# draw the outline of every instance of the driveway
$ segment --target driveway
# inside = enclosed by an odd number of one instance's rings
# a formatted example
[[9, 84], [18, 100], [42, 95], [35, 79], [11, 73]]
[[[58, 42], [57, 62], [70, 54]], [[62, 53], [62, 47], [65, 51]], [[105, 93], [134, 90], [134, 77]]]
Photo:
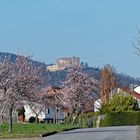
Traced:
[[121, 127], [111, 127], [99, 128], [95, 128], [79, 129], [70, 131], [59, 133], [55, 135], [50, 136], [43, 138], [43, 140], [140, 140], [140, 139], [138, 139], [138, 128], [140, 127], [136, 126], [123, 126]]

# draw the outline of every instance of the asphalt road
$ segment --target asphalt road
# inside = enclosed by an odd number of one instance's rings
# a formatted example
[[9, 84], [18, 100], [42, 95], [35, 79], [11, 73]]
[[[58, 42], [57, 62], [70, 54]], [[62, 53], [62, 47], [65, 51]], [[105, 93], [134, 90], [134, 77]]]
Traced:
[[64, 132], [60, 133], [50, 136], [43, 138], [43, 140], [140, 140], [138, 137], [138, 126], [124, 126], [120, 127], [114, 127], [98, 128], [94, 128], [80, 129], [69, 131]]

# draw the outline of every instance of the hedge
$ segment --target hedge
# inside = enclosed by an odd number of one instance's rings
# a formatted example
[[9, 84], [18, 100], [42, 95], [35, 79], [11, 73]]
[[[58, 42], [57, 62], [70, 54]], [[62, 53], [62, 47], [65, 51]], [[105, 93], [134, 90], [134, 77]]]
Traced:
[[96, 127], [96, 120], [98, 115], [99, 117], [99, 112], [87, 112], [89, 113], [84, 113], [79, 115], [77, 119], [77, 123], [81, 126], [88, 127]]
[[109, 126], [120, 126], [135, 125], [140, 125], [140, 111], [136, 111], [138, 112], [119, 112], [121, 113], [117, 112], [114, 112], [106, 114], [106, 115], [105, 119], [100, 121], [100, 127]]

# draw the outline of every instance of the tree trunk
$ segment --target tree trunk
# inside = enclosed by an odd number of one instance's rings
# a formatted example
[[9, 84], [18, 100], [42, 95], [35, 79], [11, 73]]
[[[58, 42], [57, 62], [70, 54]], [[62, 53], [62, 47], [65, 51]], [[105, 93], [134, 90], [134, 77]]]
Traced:
[[38, 123], [38, 118], [36, 116], [36, 123]]
[[38, 117], [38, 115], [36, 115], [36, 123], [38, 123], [39, 122]]
[[72, 116], [74, 112], [74, 111], [71, 107], [70, 112], [70, 113], [66, 122], [66, 124], [69, 124], [72, 119]]
[[73, 121], [72, 120], [72, 125], [74, 125], [76, 121], [77, 117], [78, 119], [79, 113], [77, 113]]
[[7, 132], [11, 133], [12, 131], [12, 114], [13, 108], [11, 106], [9, 109], [9, 131]]
[[66, 123], [67, 124], [69, 124], [71, 119], [72, 119], [72, 114], [74, 113], [70, 113], [70, 115], [69, 115], [67, 120]]
[[78, 99], [77, 107], [76, 111], [77, 111], [76, 115], [73, 121], [72, 120], [72, 125], [75, 123], [77, 118], [78, 118], [80, 110], [79, 111], [80, 107], [80, 99]]

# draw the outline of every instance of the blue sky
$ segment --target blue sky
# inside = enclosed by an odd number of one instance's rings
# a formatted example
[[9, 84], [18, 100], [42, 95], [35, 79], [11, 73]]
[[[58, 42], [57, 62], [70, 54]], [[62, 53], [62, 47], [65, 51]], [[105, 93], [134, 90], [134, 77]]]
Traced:
[[137, 27], [140, 27], [140, 0], [80, 0], [4, 0], [0, 2], [0, 51], [5, 52], [17, 53], [27, 55], [32, 55], [33, 59], [41, 61], [46, 63], [50, 63], [55, 62], [56, 59], [60, 57], [68, 57], [77, 56], [81, 57], [81, 61], [88, 62], [90, 66], [102, 67], [106, 64], [110, 64], [114, 66], [118, 72], [122, 72], [131, 76], [140, 77], [140, 57], [135, 55], [135, 51], [131, 43], [135, 41], [135, 36], [137, 36]]

